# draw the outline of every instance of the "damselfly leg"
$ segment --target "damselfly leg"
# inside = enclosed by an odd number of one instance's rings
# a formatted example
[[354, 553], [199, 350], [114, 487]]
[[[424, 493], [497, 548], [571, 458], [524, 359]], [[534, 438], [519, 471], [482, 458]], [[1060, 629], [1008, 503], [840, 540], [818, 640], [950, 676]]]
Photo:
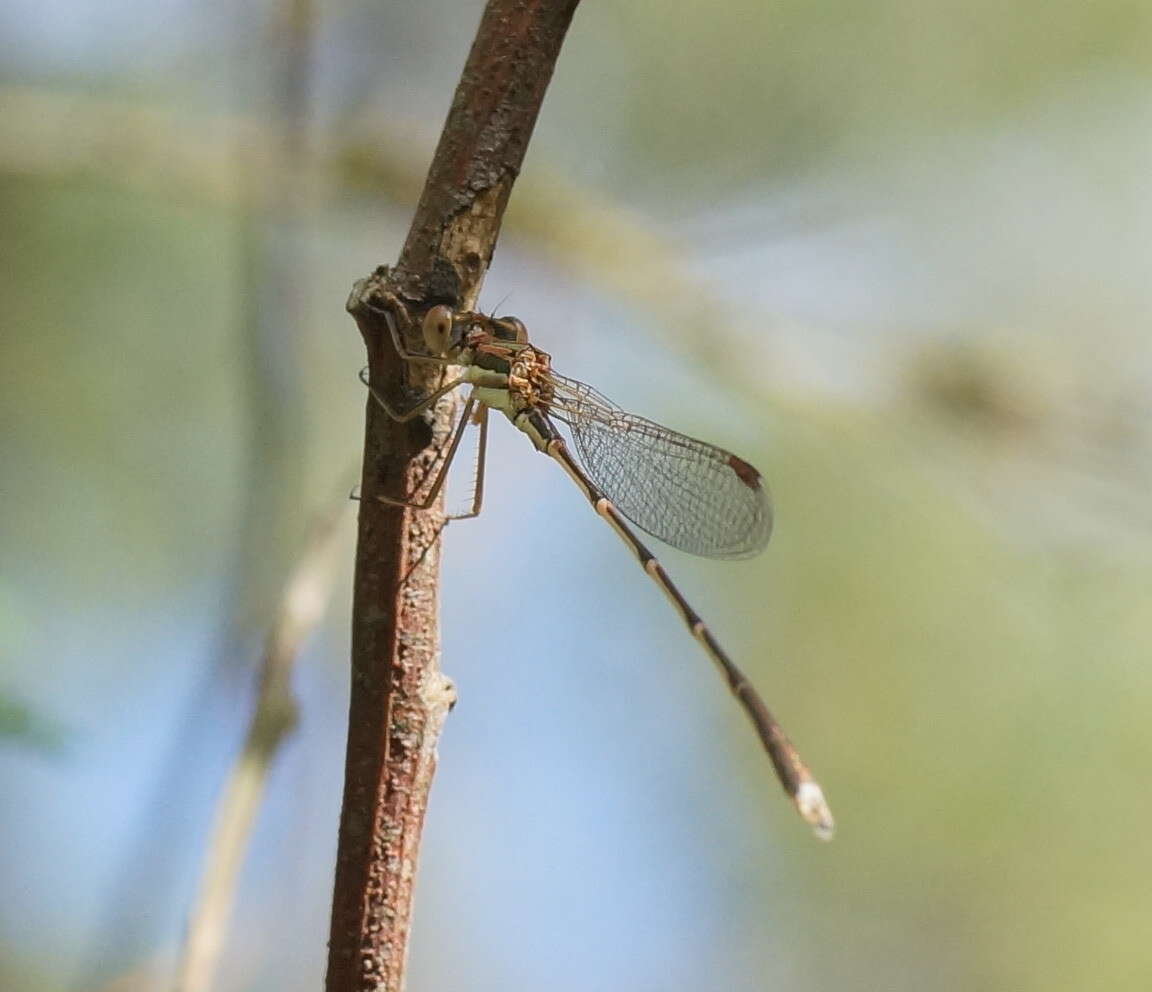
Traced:
[[[478, 404], [474, 394], [466, 400], [439, 469], [429, 489], [422, 499], [405, 499], [376, 495], [378, 500], [387, 504], [423, 510], [431, 509], [440, 494], [468, 426], [475, 423], [479, 428], [475, 478], [470, 510], [462, 513], [445, 515], [446, 521], [470, 519], [479, 515], [483, 501], [487, 443], [488, 408]], [[394, 408], [370, 382], [369, 370], [367, 366], [360, 370], [359, 377], [377, 403], [393, 421], [404, 423], [433, 407], [435, 403], [467, 381], [463, 377], [450, 381], [404, 410]], [[395, 297], [389, 294], [386, 298], [386, 307], [371, 306], [384, 316], [395, 348], [402, 359], [409, 362], [424, 362], [441, 366], [450, 364], [447, 359], [415, 354], [406, 350], [396, 315], [408, 326], [411, 322], [406, 307]]]

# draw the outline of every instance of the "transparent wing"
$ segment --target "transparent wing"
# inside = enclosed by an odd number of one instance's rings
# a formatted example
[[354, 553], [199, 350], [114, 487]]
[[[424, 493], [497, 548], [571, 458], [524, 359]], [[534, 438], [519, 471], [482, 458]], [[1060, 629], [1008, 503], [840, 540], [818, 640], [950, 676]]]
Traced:
[[730, 452], [673, 431], [643, 417], [627, 413], [586, 384], [552, 373], [554, 395], [548, 406], [552, 415], [570, 428], [578, 456], [589, 476], [636, 526], [672, 546], [696, 555], [715, 558], [742, 558], [761, 552], [770, 538], [773, 517], [770, 496], [757, 470]]

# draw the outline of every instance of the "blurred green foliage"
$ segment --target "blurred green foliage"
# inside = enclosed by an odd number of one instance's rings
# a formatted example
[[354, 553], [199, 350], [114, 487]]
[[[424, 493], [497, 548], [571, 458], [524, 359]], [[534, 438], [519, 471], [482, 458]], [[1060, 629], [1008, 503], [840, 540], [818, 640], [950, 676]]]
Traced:
[[29, 748], [43, 753], [58, 752], [63, 744], [61, 730], [39, 716], [26, 704], [0, 694], [0, 747], [13, 744]]
[[[0, 318], [5, 329], [0, 387], [0, 417], [8, 426], [4, 443], [8, 465], [21, 467], [8, 481], [9, 498], [1, 526], [3, 545], [52, 569], [54, 580], [74, 589], [101, 583], [111, 572], [134, 585], [120, 589], [127, 596], [161, 595], [200, 574], [227, 539], [231, 506], [222, 500], [218, 479], [235, 471], [238, 443], [234, 326], [235, 248], [224, 216], [198, 205], [126, 193], [106, 186], [8, 179], [0, 185], [0, 210], [7, 220], [0, 235]], [[189, 525], [202, 539], [189, 548]]]
[[[790, 512], [776, 542], [778, 584], [771, 591], [775, 615], [783, 617], [762, 680], [780, 683], [779, 666], [805, 710], [805, 754], [829, 775], [824, 783], [840, 815], [838, 838], [830, 850], [800, 850], [788, 878], [808, 893], [802, 909], [785, 924], [812, 954], [803, 988], [855, 987], [905, 988], [1074, 990], [1129, 982], [1132, 975], [1152, 975], [1152, 953], [1140, 936], [1147, 922], [1147, 886], [1136, 866], [1152, 859], [1152, 840], [1134, 827], [1152, 815], [1152, 799], [1144, 787], [1152, 681], [1146, 663], [1152, 557], [1113, 554], [1085, 545], [1064, 548], [1007, 540], [966, 504], [960, 478], [987, 470], [983, 460], [948, 435], [880, 418], [850, 426], [789, 424], [770, 463], [778, 487], [788, 492]], [[925, 457], [952, 463], [943, 473]], [[758, 607], [745, 596], [749, 618]]]
[[668, 193], [709, 203], [743, 188], [753, 191], [822, 173], [835, 163], [856, 160], [866, 164], [895, 151], [891, 143], [987, 126], [1073, 82], [1100, 71], [1146, 77], [1152, 70], [1152, 8], [1144, 0], [1002, 4], [985, 0], [972, 4], [927, 3], [911, 0], [858, 4], [843, 0], [703, 3], [688, 0], [637, 4], [624, 1], [584, 6], [557, 75], [562, 84], [550, 99], [558, 111], [545, 130], [571, 128], [574, 120], [612, 135], [575, 168], [591, 169], [604, 158], [628, 177], [629, 195], [661, 213]]

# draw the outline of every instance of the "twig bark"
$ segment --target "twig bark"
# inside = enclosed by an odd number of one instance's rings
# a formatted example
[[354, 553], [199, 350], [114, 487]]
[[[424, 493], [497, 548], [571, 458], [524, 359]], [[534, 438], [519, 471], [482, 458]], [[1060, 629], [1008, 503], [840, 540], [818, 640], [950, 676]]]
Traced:
[[[353, 611], [352, 676], [345, 786], [335, 877], [327, 984], [327, 992], [400, 992], [404, 981], [417, 853], [440, 731], [454, 695], [438, 667], [439, 537], [444, 521], [441, 507], [425, 512], [385, 504], [375, 497], [414, 493], [435, 460], [455, 407], [442, 402], [432, 417], [398, 425], [368, 400]], [[355, 287], [349, 305], [366, 344], [372, 381], [388, 395], [429, 389], [437, 379], [418, 368], [405, 368], [390, 343], [386, 325], [371, 300], [382, 290], [397, 293], [417, 315], [434, 303], [473, 308], [492, 255], [504, 212], [577, 0], [489, 0], [458, 87], [407, 239], [395, 270], [381, 269]]]

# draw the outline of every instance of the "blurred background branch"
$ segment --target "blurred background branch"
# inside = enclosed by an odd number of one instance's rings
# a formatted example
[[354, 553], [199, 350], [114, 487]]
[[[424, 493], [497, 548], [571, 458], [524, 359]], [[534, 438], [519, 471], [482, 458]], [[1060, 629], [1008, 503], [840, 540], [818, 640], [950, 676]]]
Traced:
[[[299, 567], [322, 568], [304, 535], [303, 470], [297, 443], [303, 432], [299, 397], [304, 383], [300, 355], [306, 309], [304, 241], [311, 209], [309, 132], [314, 10], [310, 0], [285, 0], [274, 7], [270, 23], [257, 23], [259, 62], [236, 58], [229, 67], [236, 92], [246, 94], [262, 108], [259, 139], [235, 117], [213, 135], [216, 172], [207, 167], [212, 155], [181, 161], [179, 128], [157, 134], [158, 114], [124, 112], [90, 130], [93, 114], [73, 106], [62, 131], [83, 131], [90, 148], [105, 146], [105, 178], [140, 190], [150, 161], [157, 170], [153, 182], [178, 173], [201, 178], [196, 190], [234, 191], [228, 206], [234, 220], [235, 317], [243, 350], [238, 359], [241, 435], [238, 464], [239, 502], [221, 596], [220, 620], [210, 663], [189, 700], [156, 779], [152, 801], [139, 822], [92, 955], [93, 967], [83, 969], [80, 983], [86, 987], [114, 934], [128, 930], [136, 892], [149, 885], [158, 889], [172, 872], [171, 847], [187, 843], [184, 824], [165, 824], [164, 810], [187, 785], [181, 770], [222, 698], [251, 707], [249, 731], [230, 771], [219, 786], [219, 807], [194, 846], [206, 845], [205, 866], [179, 966], [179, 987], [192, 992], [210, 986], [220, 953], [234, 885], [271, 762], [291, 722], [284, 711], [289, 645], [267, 646], [297, 620], [287, 615], [276, 590], [293, 570], [299, 585]], [[261, 631], [266, 644], [259, 670], [260, 692], [247, 692], [243, 675], [254, 668]], [[23, 120], [42, 129], [52, 120], [43, 101], [32, 101]], [[243, 35], [247, 14], [236, 14], [236, 32]]]
[[294, 666], [303, 645], [324, 616], [330, 598], [344, 533], [354, 516], [351, 501], [331, 512], [316, 524], [285, 587], [275, 621], [267, 637], [259, 671], [259, 685], [246, 738], [221, 795], [207, 849], [198, 898], [191, 912], [176, 985], [177, 992], [205, 992], [216, 987], [216, 975], [232, 912], [238, 880], [273, 764], [284, 740], [298, 722], [298, 708], [291, 687]]
[[[181, 119], [172, 108], [136, 106], [105, 97], [12, 87], [0, 90], [0, 168], [13, 173], [76, 179], [90, 177], [145, 193], [161, 191], [220, 206], [247, 207], [266, 202], [273, 189], [250, 183], [238, 188], [229, 151], [232, 136], [245, 149], [246, 173], [256, 177], [278, 177], [277, 131], [262, 121], [201, 116]], [[647, 226], [642, 215], [542, 167], [527, 174], [507, 212], [505, 225], [512, 236], [537, 248], [551, 263], [607, 293], [628, 299], [650, 312], [652, 321], [670, 329], [670, 343], [706, 369], [719, 370], [717, 357], [732, 349], [738, 337], [729, 326], [747, 317], [692, 273], [681, 245]], [[352, 195], [385, 199], [401, 207], [416, 205], [424, 172], [423, 143], [396, 122], [372, 118], [353, 125], [293, 165], [290, 174], [299, 178], [306, 169], [311, 181], [294, 182], [292, 211], [311, 217]], [[708, 347], [690, 329], [704, 324], [710, 327]], [[750, 381], [739, 381], [740, 386], [758, 391]]]

